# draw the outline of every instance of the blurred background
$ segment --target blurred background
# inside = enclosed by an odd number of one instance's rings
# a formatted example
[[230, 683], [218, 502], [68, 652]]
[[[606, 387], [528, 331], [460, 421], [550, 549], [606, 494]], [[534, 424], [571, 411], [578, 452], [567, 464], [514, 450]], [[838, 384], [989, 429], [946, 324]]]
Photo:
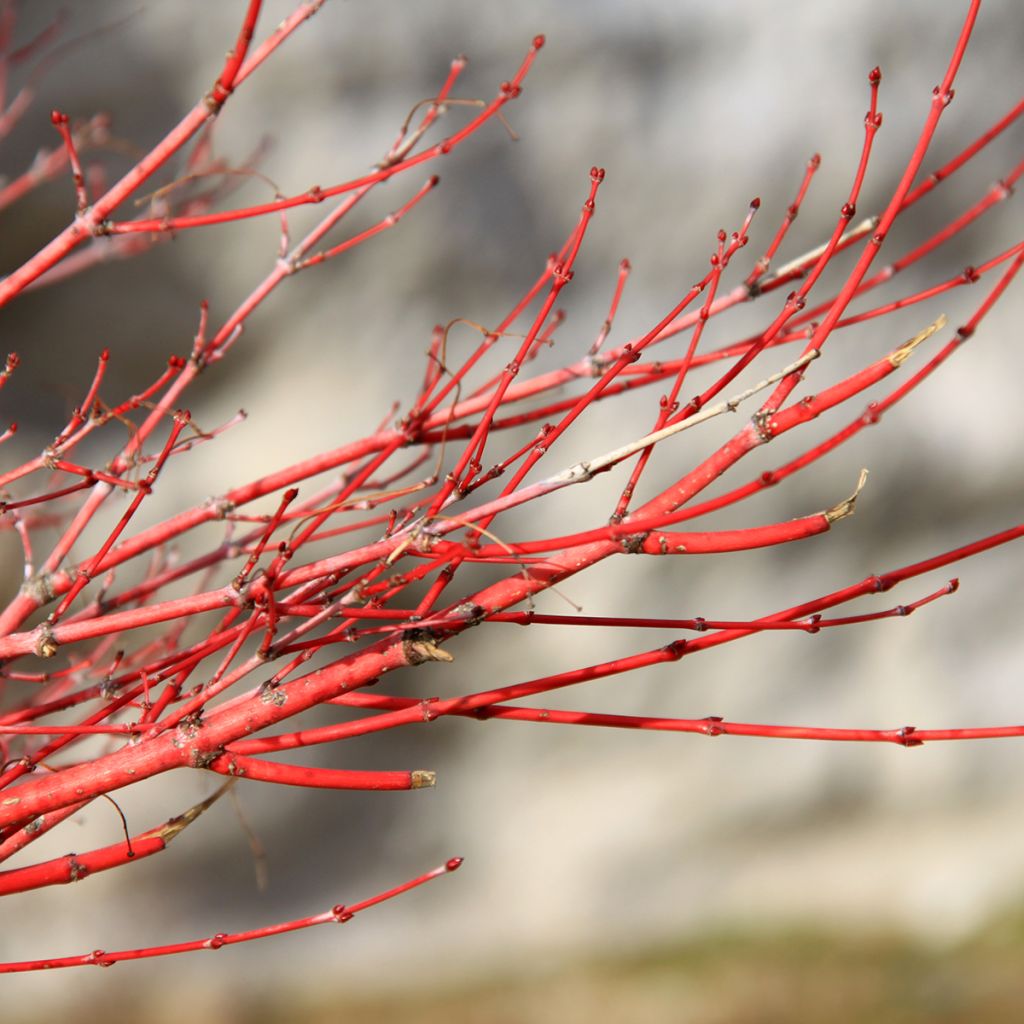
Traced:
[[[73, 1007], [77, 1020], [200, 1020], [619, 1021], [997, 1020], [1024, 995], [1024, 842], [1020, 740], [899, 748], [569, 729], [445, 719], [406, 736], [367, 738], [319, 755], [324, 764], [438, 769], [436, 791], [373, 795], [237, 787], [247, 823], [265, 848], [269, 887], [258, 892], [247, 835], [226, 800], [163, 856], [68, 888], [8, 899], [0, 935], [3, 960], [145, 945], [239, 930], [361, 899], [457, 854], [467, 857], [459, 873], [334, 928], [164, 962], [5, 980], [5, 1021], [49, 1020]], [[859, 157], [869, 68], [881, 64], [884, 122], [858, 212], [878, 212], [898, 180], [961, 26], [964, 4], [677, 2], [374, 3], [333, 0], [231, 99], [214, 136], [219, 154], [240, 165], [265, 142], [258, 169], [286, 195], [364, 174], [388, 148], [412, 104], [435, 93], [456, 53], [471, 57], [456, 96], [489, 99], [516, 68], [537, 31], [548, 37], [522, 96], [506, 110], [518, 142], [495, 122], [437, 165], [443, 185], [396, 229], [342, 259], [291, 280], [253, 317], [229, 358], [202, 378], [190, 399], [196, 421], [214, 427], [244, 405], [248, 421], [174, 467], [154, 518], [373, 429], [417, 385], [432, 325], [461, 317], [492, 325], [513, 305], [575, 223], [593, 163], [608, 169], [549, 364], [580, 357], [601, 327], [622, 256], [634, 265], [612, 341], [617, 344], [654, 324], [705, 271], [717, 228], [737, 228], [753, 195], [763, 203], [734, 284], [767, 245], [814, 151], [824, 163], [779, 261], [797, 256], [826, 239]], [[764, 614], [1005, 528], [1020, 519], [1024, 303], [1016, 283], [965, 347], [920, 391], [829, 459], [715, 522], [719, 527], [769, 522], [829, 507], [850, 493], [862, 465], [872, 472], [855, 517], [825, 537], [776, 552], [602, 566], [564, 589], [586, 612], [741, 618]], [[812, 636], [764, 635], [673, 665], [556, 695], [545, 706], [844, 727], [996, 725], [1020, 721], [1021, 549], [1012, 545], [957, 566], [961, 592], [910, 617]], [[17, 300], [0, 318], [0, 344], [23, 358], [1, 415], [19, 421], [22, 452], [45, 446], [80, 397], [102, 348], [112, 351], [104, 394], [115, 399], [150, 382], [171, 353], [188, 354], [202, 298], [221, 321], [274, 263], [280, 227], [271, 219], [182, 235], [130, 261], [113, 261]], [[91, 33], [35, 81], [35, 104], [2, 146], [0, 170], [14, 176], [57, 137], [48, 118], [53, 106], [78, 119], [107, 111], [122, 152], [107, 159], [112, 173], [155, 142], [209, 87], [236, 32], [244, 4], [106, 2], [73, 6], [65, 37]], [[646, 636], [510, 627], [459, 638], [455, 665], [422, 668], [407, 692], [458, 693], [618, 656], [662, 641]], [[1018, 100], [1024, 15], [1014, 0], [986, 2], [926, 170], [949, 159]], [[993, 278], [836, 336], [810, 380], [827, 383], [894, 348], [944, 311], [953, 327], [971, 316]], [[892, 259], [959, 214], [1020, 159], [1019, 124], [913, 211], [882, 254]], [[890, 299], [945, 279], [1019, 241], [1021, 220], [1012, 199], [889, 287]], [[74, 201], [69, 181], [57, 180], [3, 215], [2, 273], [19, 264], [66, 223]], [[592, 418], [551, 469], [639, 436], [654, 422], [656, 392]], [[212, 791], [199, 773], [133, 789], [121, 801], [134, 826], [156, 824]], [[119, 823], [101, 807], [52, 835], [47, 856], [117, 841]], [[705, 346], [723, 344], [767, 323], [783, 301], [777, 294], [712, 323]], [[591, 525], [618, 481], [540, 509], [547, 523]], [[417, 171], [383, 188], [346, 233], [374, 222], [418, 188]], [[799, 452], [809, 433], [767, 448], [723, 483], [729, 488]], [[655, 471], [664, 477], [736, 427], [732, 422], [681, 442]], [[951, 573], [931, 575], [854, 610], [882, 609], [939, 588]], [[26, 39], [58, 12], [55, 3], [21, 4], [18, 34]], [[272, 186], [244, 182], [232, 203], [270, 201]], [[3, 535], [4, 577], [19, 578], [20, 550]], [[260, 37], [292, 9], [271, 1], [260, 20]], [[822, 438], [862, 409], [860, 402], [814, 430]], [[316, 217], [300, 210], [290, 221], [294, 238]], [[762, 360], [751, 381], [779, 367]], [[539, 610], [566, 610], [548, 594]], [[454, 108], [444, 132], [469, 115]]]

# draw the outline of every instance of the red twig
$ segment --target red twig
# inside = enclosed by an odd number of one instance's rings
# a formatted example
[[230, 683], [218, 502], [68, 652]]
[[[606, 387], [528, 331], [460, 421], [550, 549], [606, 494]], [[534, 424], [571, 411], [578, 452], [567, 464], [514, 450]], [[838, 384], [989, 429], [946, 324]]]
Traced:
[[[883, 268], [870, 269], [898, 217], [973, 159], [1024, 113], [1020, 103], [915, 188], [978, 12], [974, 2], [904, 170], [879, 215], [854, 222], [880, 122], [878, 69], [869, 75], [870, 99], [861, 152], [837, 219], [802, 255], [776, 267], [820, 161], [813, 157], [768, 247], [732, 284], [759, 201], [752, 202], [735, 233], [719, 232], [707, 269], [652, 328], [619, 345], [609, 342], [631, 267], [621, 261], [604, 321], [583, 353], [529, 376], [525, 369], [554, 341], [565, 344], [563, 299], [590, 229], [604, 172], [595, 167], [577, 223], [506, 315], [488, 327], [459, 317], [433, 331], [419, 388], [364, 437], [225, 490], [218, 498], [131, 533], [142, 501], [159, 485], [165, 464], [223, 429], [185, 433], [185, 414], [167, 423], [200, 372], [225, 360], [260, 307], [289, 276], [338, 257], [397, 224], [437, 183], [436, 176], [374, 225], [333, 243], [326, 236], [381, 183], [455, 150], [517, 97], [543, 39], [538, 37], [513, 78], [487, 104], [451, 96], [466, 61], [456, 57], [436, 94], [416, 104], [374, 171], [351, 181], [239, 209], [217, 209], [225, 189], [191, 186], [203, 178], [241, 177], [212, 154], [208, 130], [185, 161], [186, 177], [152, 197], [155, 215], [111, 221], [119, 206], [183, 148], [319, 3], [302, 4], [264, 43], [251, 48], [260, 2], [250, 0], [234, 46], [206, 98], [110, 189], [87, 183], [77, 151], [94, 137], [55, 116], [65, 147], [37, 170], [40, 179], [70, 165], [80, 209], [72, 224], [0, 284], [0, 304], [93, 258], [80, 244], [108, 233], [129, 240], [272, 213], [281, 219], [281, 242], [262, 278], [217, 328], [204, 302], [189, 358], [173, 356], [153, 384], [121, 402], [105, 400], [107, 353], [64, 428], [43, 451], [2, 472], [0, 513], [21, 542], [24, 584], [0, 616], [0, 685], [7, 688], [0, 723], [0, 861], [113, 791], [179, 768], [200, 769], [253, 782], [330, 789], [406, 790], [434, 784], [433, 772], [299, 766], [259, 756], [455, 716], [694, 733], [895, 743], [1024, 735], [1019, 724], [924, 730], [813, 727], [517, 707], [507, 702], [637, 671], [770, 631], [807, 633], [906, 616], [956, 589], [956, 580], [906, 605], [825, 618], [826, 611], [1023, 537], [1021, 525], [754, 619], [635, 614], [553, 614], [533, 609], [534, 599], [614, 556], [713, 554], [780, 545], [824, 533], [852, 512], [858, 492], [823, 512], [784, 521], [715, 522], [684, 533], [679, 524], [742, 502], [836, 451], [917, 388], [969, 339], [1024, 265], [1024, 242], [1014, 238], [952, 275], [948, 269], [894, 296], [875, 290], [962, 240], [968, 227], [1009, 200], [1024, 168], [1019, 162], [946, 225], [928, 228]], [[386, 674], [449, 660], [460, 633], [501, 625], [682, 633], [656, 648], [525, 680], [486, 680], [476, 692], [460, 692], [454, 678], [442, 699], [392, 696], [370, 689]], [[980, 294], [972, 313], [915, 372], [879, 398], [877, 389], [945, 324], [943, 317], [879, 359], [874, 348], [837, 378], [816, 358], [834, 332], [943, 297], [976, 283]], [[0, 894], [67, 882], [161, 852], [183, 817], [109, 847], [0, 873]], [[171, 945], [0, 965], [0, 971], [110, 963], [241, 942], [346, 917], [457, 866], [457, 861], [361, 904], [255, 930]], [[596, 503], [573, 522], [513, 516], [526, 505], [547, 514], [557, 492], [620, 472], [609, 507]], [[793, 433], [805, 439], [785, 464], [708, 498], [710, 485], [775, 438]], [[618, 432], [610, 447], [540, 477], [537, 464], [603, 414]], [[724, 443], [683, 445], [677, 436], [739, 411], [762, 390], [754, 411]], [[745, 337], [710, 338], [728, 309], [755, 301], [766, 309], [760, 328]], [[734, 381], [772, 348], [802, 343], [803, 354], [754, 385]], [[614, 420], [617, 397], [652, 386], [663, 392], [640, 423]], [[297, 244], [290, 243], [289, 209], [334, 198], [339, 200]], [[869, 406], [839, 431], [815, 436], [814, 420], [871, 393]], [[455, 105], [477, 107], [475, 114], [434, 145], [424, 136]], [[352, 720], [307, 725], [296, 717], [322, 705], [367, 713]], [[128, 431], [101, 467], [92, 453], [105, 431]], [[853, 264], [836, 286], [823, 283], [847, 251]], [[659, 360], [657, 349], [688, 330], [690, 335]], [[16, 659], [53, 658], [52, 673]], [[798, 401], [792, 395], [806, 376], [816, 386]], [[0, 376], [2, 387], [18, 362], [11, 356]], [[180, 558], [173, 547], [196, 540]]]
[[209, 938], [151, 947], [116, 951], [95, 950], [88, 954], [0, 964], [0, 974], [80, 966], [111, 966], [115, 963], [203, 950], [216, 950], [223, 947], [296, 931], [322, 924], [346, 922], [360, 912], [398, 896], [457, 869], [462, 864], [462, 858], [450, 858], [444, 865], [393, 888], [361, 901], [345, 905], [339, 904], [322, 913], [245, 931], [230, 933], [219, 933]]

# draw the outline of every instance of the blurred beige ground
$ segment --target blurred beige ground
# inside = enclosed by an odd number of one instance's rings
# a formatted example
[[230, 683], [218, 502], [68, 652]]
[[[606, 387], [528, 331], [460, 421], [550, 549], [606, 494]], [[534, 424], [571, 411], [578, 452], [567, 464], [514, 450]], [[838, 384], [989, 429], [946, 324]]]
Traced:
[[[454, 984], [423, 983], [395, 994], [364, 995], [327, 984], [309, 989], [277, 984], [256, 997], [244, 988], [229, 994], [222, 986], [193, 989], [186, 994], [189, 1016], [222, 1024], [330, 1024], [341, 1019], [352, 1024], [584, 1024], [595, 1020], [612, 1024], [813, 1024], [827, 1019], [832, 1024], [994, 1024], [1018, 1019], [1024, 984], [1020, 964], [1024, 949], [1024, 929], [1018, 917], [1006, 918], [965, 941], [941, 947], [887, 933], [843, 934], [821, 930], [762, 931], [744, 934], [725, 932], [686, 944], [633, 948], [605, 958], [565, 959]], [[180, 991], [157, 989], [145, 998], [145, 1018], [152, 1024], [174, 1024], [181, 1019], [184, 999]], [[112, 994], [76, 1018], [81, 1024], [125, 1019], [126, 1001]]]

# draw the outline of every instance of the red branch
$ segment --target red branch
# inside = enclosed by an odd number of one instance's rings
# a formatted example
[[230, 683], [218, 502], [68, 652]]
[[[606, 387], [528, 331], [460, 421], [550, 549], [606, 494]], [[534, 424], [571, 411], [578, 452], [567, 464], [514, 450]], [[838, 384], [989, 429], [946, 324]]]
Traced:
[[[1024, 265], [1024, 240], [1001, 240], [999, 250], [961, 258], [969, 227], [1011, 201], [1024, 161], [972, 188], [970, 202], [947, 224], [926, 226], [882, 267], [871, 269], [901, 216], [954, 174], [962, 176], [1024, 112], [1020, 102], [935, 171], [919, 180], [979, 10], [975, 0], [902, 170], [879, 213], [856, 220], [879, 128], [881, 72], [872, 70], [861, 151], [834, 219], [802, 238], [803, 254], [777, 265], [784, 245], [790, 246], [821, 159], [812, 157], [759, 259], [745, 250], [758, 199], [708, 241], [708, 264], [663, 304], [663, 316], [631, 340], [612, 340], [631, 264], [619, 262], [604, 321], [574, 354], [537, 370], [539, 352], [566, 344], [564, 301], [593, 221], [605, 171], [592, 167], [578, 216], [529, 286], [487, 325], [459, 318], [433, 328], [419, 387], [364, 436], [230, 487], [216, 498], [140, 527], [141, 505], [199, 442], [222, 444], [224, 427], [201, 430], [182, 409], [200, 372], [225, 368], [272, 295], [298, 273], [351, 256], [402, 221], [439, 183], [436, 174], [363, 230], [342, 233], [344, 219], [383, 183], [458, 149], [518, 97], [544, 39], [537, 36], [515, 74], [488, 103], [452, 96], [466, 59], [452, 61], [435, 94], [415, 104], [390, 148], [367, 175], [256, 205], [223, 209], [224, 187], [194, 183], [244, 176], [213, 155], [208, 125], [238, 88], [321, 4], [303, 2], [263, 43], [253, 44], [260, 2], [249, 0], [234, 46], [206, 96], [111, 188], [100, 186], [79, 155], [103, 134], [99, 120], [78, 127], [54, 113], [64, 147], [0, 193], [0, 207], [61, 170], [70, 169], [79, 207], [70, 224], [0, 283], [0, 307], [38, 281], [54, 282], [102, 256], [80, 247], [100, 236], [122, 236], [117, 254], [127, 256], [174, 232], [271, 214], [281, 219], [281, 245], [219, 326], [203, 301], [195, 337], [147, 387], [109, 402], [106, 351], [62, 429], [43, 450], [0, 472], [0, 524], [18, 534], [23, 585], [0, 614], [0, 861], [22, 854], [35, 840], [119, 789], [183, 768], [259, 783], [340, 790], [410, 790], [434, 785], [434, 772], [294, 765], [262, 757], [453, 716], [720, 735], [894, 743], [1023, 736], [1021, 725], [885, 729], [783, 725], [520, 707], [508, 702], [664, 665], [769, 631], [807, 634], [909, 615], [956, 591], [955, 579], [906, 604], [865, 611], [841, 607], [1022, 538], [1021, 524], [752, 619], [640, 613], [628, 606], [593, 615], [539, 612], [533, 601], [610, 558], [626, 555], [721, 555], [785, 545], [825, 533], [853, 513], [866, 473], [850, 497], [820, 512], [780, 521], [714, 519], [694, 530], [679, 525], [736, 506], [833, 454], [917, 390], [975, 335]], [[394, 696], [372, 689], [387, 674], [450, 661], [463, 632], [507, 626], [670, 632], [659, 646], [529, 679], [485, 679], [474, 689], [449, 673], [443, 697]], [[106, 847], [0, 871], [0, 895], [69, 882], [161, 852], [215, 797], [159, 826]], [[0, 972], [118, 962], [239, 943], [348, 917], [459, 866], [457, 860], [362, 903], [258, 929], [176, 944], [0, 965]], [[826, 343], [870, 319], [881, 340], [840, 377], [818, 359]], [[184, 179], [154, 193], [155, 216], [114, 220], [115, 212], [192, 142]], [[715, 493], [713, 485], [784, 433], [797, 439], [788, 461]], [[595, 498], [572, 520], [558, 518], [556, 494], [619, 473], [608, 505]], [[287, 211], [331, 199], [318, 223], [293, 245]], [[886, 328], [890, 313], [927, 306], [920, 331], [903, 343]], [[764, 313], [754, 333], [726, 335], [726, 312], [744, 302]], [[661, 387], [641, 422], [615, 413], [621, 395]], [[957, 301], [967, 287], [976, 291], [968, 317], [949, 330], [935, 300]], [[710, 420], [743, 416], [725, 442], [698, 441]], [[616, 438], [605, 452], [587, 445], [588, 431], [601, 416]], [[819, 417], [866, 402], [844, 427], [824, 432]], [[882, 293], [910, 267], [930, 268], [921, 285]], [[27, 97], [0, 111], [0, 130], [22, 116]], [[319, 707], [343, 720], [297, 721]], [[459, 120], [439, 142], [428, 140], [453, 113]], [[773, 360], [782, 345], [802, 345], [801, 356]], [[18, 364], [13, 354], [0, 373], [3, 388]], [[0, 45], [0, 79], [13, 55]], [[525, 507], [549, 514], [532, 518], [514, 513]]]

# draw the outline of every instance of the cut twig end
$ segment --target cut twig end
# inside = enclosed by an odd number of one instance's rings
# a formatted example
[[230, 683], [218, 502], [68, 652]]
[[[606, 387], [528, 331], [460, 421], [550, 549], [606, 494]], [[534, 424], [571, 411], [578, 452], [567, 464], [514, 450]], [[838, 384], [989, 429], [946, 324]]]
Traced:
[[861, 471], [855, 491], [846, 499], [828, 510], [824, 514], [827, 520], [831, 524], [854, 513], [856, 501], [866, 483], [868, 476], [868, 471], [865, 467]]
[[946, 316], [942, 314], [931, 324], [890, 354], [889, 359], [894, 368], [901, 366], [917, 346], [943, 328], [947, 322]]
[[417, 665], [428, 661], [445, 662], [453, 662], [454, 658], [450, 653], [438, 647], [431, 639], [421, 636], [405, 639], [405, 651], [407, 659], [411, 665]]
[[234, 785], [235, 779], [230, 779], [222, 785], [209, 797], [193, 806], [180, 815], [170, 819], [156, 831], [164, 842], [168, 843], [207, 810]]

